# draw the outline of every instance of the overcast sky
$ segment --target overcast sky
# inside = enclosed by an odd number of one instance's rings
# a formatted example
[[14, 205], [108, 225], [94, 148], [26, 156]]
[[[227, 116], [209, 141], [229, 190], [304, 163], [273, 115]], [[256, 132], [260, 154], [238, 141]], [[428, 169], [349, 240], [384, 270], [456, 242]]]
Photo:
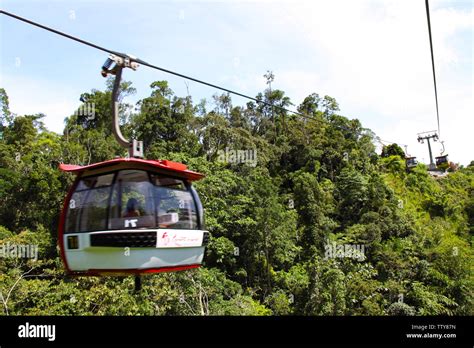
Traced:
[[[371, 0], [229, 1], [47, 1], [2, 0], [1, 7], [6, 10], [117, 51], [125, 52], [162, 67], [228, 87], [254, 96], [265, 88], [264, 72], [271, 69], [276, 76], [272, 87], [284, 90], [296, 106], [312, 92], [334, 97], [339, 103], [342, 115], [360, 119], [364, 126], [373, 130], [382, 139], [408, 145], [408, 152], [423, 161], [428, 162], [428, 148], [416, 142], [417, 133], [437, 129], [433, 83], [424, 0]], [[42, 112], [46, 114], [45, 122], [49, 130], [62, 133], [64, 121], [80, 104], [78, 99], [81, 93], [106, 87], [99, 72], [107, 54], [0, 15], [0, 86], [5, 88], [10, 98], [10, 109], [18, 115]], [[440, 110], [441, 136], [451, 160], [465, 165], [474, 159], [474, 118], [473, 69], [474, 3], [470, 0], [438, 1], [430, 0], [431, 18]], [[126, 70], [123, 77], [137, 87], [137, 95], [126, 102], [133, 102], [149, 95], [151, 82], [166, 79], [177, 95], [186, 96], [185, 80], [141, 66], [137, 71]], [[211, 100], [216, 90], [189, 82], [189, 91], [195, 102], [203, 98]], [[233, 105], [243, 105], [247, 101], [233, 96]], [[442, 146], [435, 142], [434, 151], [438, 155]]]

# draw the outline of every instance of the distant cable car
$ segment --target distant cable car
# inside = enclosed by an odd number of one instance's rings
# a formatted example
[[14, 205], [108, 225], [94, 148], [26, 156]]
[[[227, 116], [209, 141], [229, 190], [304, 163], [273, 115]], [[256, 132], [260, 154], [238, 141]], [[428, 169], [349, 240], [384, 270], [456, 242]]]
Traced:
[[77, 173], [77, 178], [66, 199], [60, 221], [59, 236], [61, 255], [69, 273], [93, 275], [101, 274], [144, 273], [181, 270], [199, 267], [203, 260], [204, 250], [210, 234], [203, 230], [203, 209], [197, 193], [191, 185], [191, 181], [200, 180], [204, 175], [188, 170], [184, 164], [168, 161], [158, 161], [129, 158], [120, 158], [86, 166], [60, 165], [62, 171]]
[[436, 166], [440, 166], [445, 164], [449, 162], [448, 157], [448, 155], [443, 155], [441, 156], [435, 157], [436, 162]]
[[405, 160], [406, 164], [406, 168], [409, 169], [416, 167], [418, 164], [416, 157], [406, 157]]
[[[102, 68], [102, 75], [114, 74], [115, 78], [112, 94], [112, 131], [118, 143], [129, 150], [129, 157], [115, 159], [86, 166], [60, 164], [60, 170], [77, 174], [76, 179], [65, 200], [59, 224], [58, 242], [65, 267], [69, 274], [84, 275], [102, 275], [137, 274], [182, 270], [199, 267], [203, 260], [205, 246], [209, 239], [209, 232], [205, 231], [203, 209], [197, 193], [190, 183], [203, 178], [202, 174], [188, 170], [186, 165], [166, 160], [143, 160], [143, 143], [134, 139], [129, 141], [124, 138], [120, 130], [118, 112], [118, 98], [122, 69], [126, 66], [135, 70], [138, 66], [132, 56], [120, 56], [111, 55]], [[139, 277], [136, 277], [136, 289], [140, 288]], [[115, 66], [109, 70], [114, 62]]]
[[443, 155], [443, 154], [445, 150], [444, 141], [439, 142], [442, 144], [442, 150], [440, 156], [435, 157], [436, 167], [437, 165], [438, 169], [446, 170], [449, 166], [449, 162], [448, 155]]

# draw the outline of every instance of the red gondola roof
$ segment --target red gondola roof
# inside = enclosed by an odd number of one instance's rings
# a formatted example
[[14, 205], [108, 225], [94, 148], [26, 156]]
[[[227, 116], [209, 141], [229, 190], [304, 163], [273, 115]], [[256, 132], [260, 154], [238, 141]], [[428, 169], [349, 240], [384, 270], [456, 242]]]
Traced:
[[147, 160], [135, 158], [117, 158], [115, 159], [84, 166], [66, 164], [60, 163], [59, 169], [66, 172], [72, 172], [78, 174], [87, 171], [102, 168], [118, 165], [125, 163], [130, 164], [133, 168], [133, 164], [140, 164], [165, 170], [182, 176], [191, 181], [202, 179], [204, 174], [188, 170], [186, 165], [181, 163], [165, 160]]

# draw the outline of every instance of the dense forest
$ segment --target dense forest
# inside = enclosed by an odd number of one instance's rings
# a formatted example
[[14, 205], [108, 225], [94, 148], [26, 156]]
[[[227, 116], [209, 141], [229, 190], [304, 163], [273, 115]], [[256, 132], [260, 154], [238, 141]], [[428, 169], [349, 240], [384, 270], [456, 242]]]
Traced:
[[135, 291], [133, 277], [70, 277], [65, 274], [57, 246], [57, 224], [64, 197], [75, 177], [58, 170], [59, 163], [88, 164], [127, 155], [111, 135], [111, 80], [103, 91], [93, 90], [80, 96], [83, 103], [93, 107], [93, 117], [71, 109], [62, 136], [47, 130], [42, 121], [44, 115], [14, 115], [9, 107], [7, 91], [0, 89], [0, 245], [38, 245], [38, 259], [0, 257], [0, 314], [5, 315], [473, 315], [474, 309], [472, 300], [473, 278], [474, 163], [438, 178], [429, 175], [424, 164], [406, 172], [403, 151], [396, 145], [387, 146], [381, 154], [376, 153], [375, 134], [357, 120], [341, 116], [335, 98], [312, 93], [297, 106], [280, 90], [265, 90], [256, 97], [274, 106], [293, 107], [312, 118], [302, 118], [266, 104], [250, 102], [243, 106], [235, 106], [228, 94], [215, 95], [212, 101], [194, 102], [190, 96], [176, 96], [165, 80], [151, 83], [151, 94], [134, 105], [126, 104], [126, 98], [136, 92], [130, 82], [122, 82], [120, 113], [124, 135], [145, 141], [145, 158], [180, 161], [207, 176], [195, 184], [205, 208], [206, 227], [211, 234], [203, 268], [193, 270], [144, 276], [141, 291]]

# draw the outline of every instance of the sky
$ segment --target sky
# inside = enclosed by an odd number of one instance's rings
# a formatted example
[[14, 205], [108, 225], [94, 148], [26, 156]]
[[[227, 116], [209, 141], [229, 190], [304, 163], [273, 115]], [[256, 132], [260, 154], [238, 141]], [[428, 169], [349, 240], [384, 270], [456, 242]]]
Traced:
[[[330, 95], [338, 101], [341, 115], [359, 120], [383, 140], [407, 146], [408, 153], [425, 163], [429, 163], [428, 146], [417, 142], [417, 133], [437, 129], [435, 102], [428, 32], [424, 0], [218, 0], [214, 1], [194, 0], [162, 1], [140, 0], [96, 0], [68, 1], [0, 0], [2, 9], [111, 49], [136, 56], [147, 62], [253, 96], [266, 88], [264, 75], [268, 69], [274, 72], [275, 79], [271, 87], [283, 90], [297, 107], [308, 94]], [[5, 16], [0, 16], [0, 87], [5, 88], [9, 97], [11, 111], [19, 115], [44, 113], [47, 129], [62, 133], [65, 118], [80, 106], [79, 95], [94, 89], [105, 90], [105, 81], [99, 73], [107, 54]], [[439, 103], [440, 135], [451, 161], [467, 165], [474, 159], [474, 93], [473, 89], [474, 71], [474, 0], [430, 0], [430, 9]], [[206, 97], [212, 109], [212, 97], [218, 90], [142, 66], [136, 71], [124, 70], [124, 79], [132, 82], [138, 93], [124, 101], [132, 103], [150, 95], [150, 83], [166, 79], [178, 97], [190, 94], [195, 102]], [[433, 146], [434, 155], [440, 155], [443, 146], [437, 141]], [[234, 105], [243, 105], [248, 101], [239, 97], [232, 97]]]

